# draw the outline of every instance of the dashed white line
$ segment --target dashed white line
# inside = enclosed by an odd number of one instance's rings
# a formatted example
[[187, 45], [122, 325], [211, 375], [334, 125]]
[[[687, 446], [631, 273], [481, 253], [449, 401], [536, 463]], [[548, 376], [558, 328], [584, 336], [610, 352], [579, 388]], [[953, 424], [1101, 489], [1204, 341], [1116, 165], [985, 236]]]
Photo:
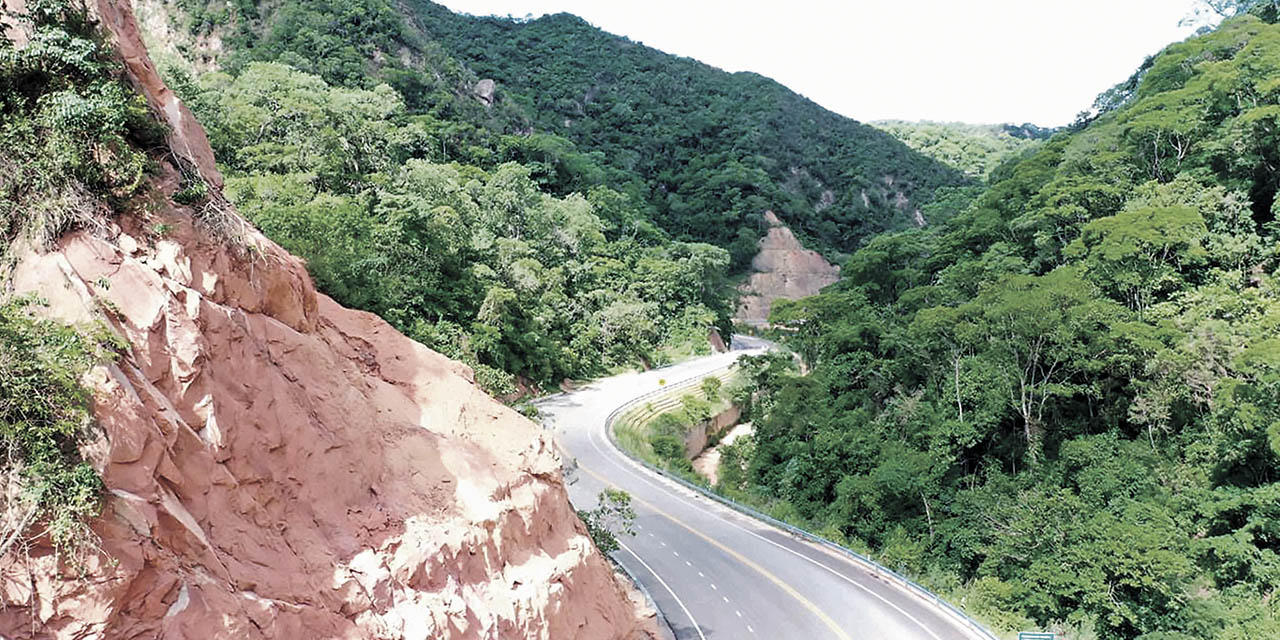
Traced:
[[691, 622], [700, 639], [706, 640], [706, 637], [702, 631], [700, 626], [696, 620], [685, 605], [661, 576], [659, 575], [632, 550], [623, 543], [619, 542], [619, 546], [630, 554], [655, 577], [658, 581], [672, 596]]
[[710, 585], [713, 590], [717, 590], [717, 588], [715, 584], [714, 583], [710, 583], [712, 584]]
[[705, 577], [703, 573], [700, 570], [698, 573], [699, 577]]
[[729, 601], [730, 600], [726, 597], [722, 596], [723, 599], [725, 603], [728, 603]]
[[735, 610], [735, 612], [740, 619], [742, 616], [742, 614], [740, 610]]
[[747, 628], [749, 632], [754, 634], [755, 632], [752, 626], [748, 625]]
[[691, 567], [691, 563], [689, 561], [685, 561], [686, 565], [687, 566]]
[[[713, 517], [723, 523], [806, 561], [832, 574], [884, 603], [915, 624], [935, 640], [942, 640], [940, 636], [921, 621], [874, 590], [831, 567], [806, 555], [747, 529], [717, 512]], [[644, 470], [638, 462], [627, 457], [615, 446], [611, 446], [614, 455], [608, 455], [598, 442], [600, 436], [594, 428], [587, 433], [588, 442], [600, 455], [628, 474], [672, 497], [677, 502], [696, 508], [665, 480]], [[751, 517], [724, 509], [732, 516], [755, 522]], [[866, 568], [851, 562], [849, 564], [866, 573]]]
[[680, 553], [679, 555], [678, 551], [673, 551], [673, 555], [677, 557], [679, 557]]

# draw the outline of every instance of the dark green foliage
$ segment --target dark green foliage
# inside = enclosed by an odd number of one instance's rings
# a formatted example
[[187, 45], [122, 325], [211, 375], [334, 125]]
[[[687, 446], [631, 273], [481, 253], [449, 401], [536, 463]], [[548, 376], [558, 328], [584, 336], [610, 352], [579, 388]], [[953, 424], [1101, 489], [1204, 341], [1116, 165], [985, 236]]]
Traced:
[[526, 21], [460, 16], [430, 2], [414, 0], [413, 24], [481, 76], [496, 79], [500, 93], [525, 106], [535, 128], [569, 138], [581, 149], [598, 155], [608, 182], [640, 196], [653, 207], [656, 221], [677, 236], [728, 246], [741, 234], [758, 234], [764, 209], [774, 209], [797, 231], [827, 250], [848, 251], [874, 232], [912, 226], [914, 208], [926, 204], [937, 187], [965, 183], [963, 176], [904, 147], [883, 132], [831, 113], [769, 79], [750, 73], [729, 74], [689, 59], [678, 58], [601, 31], [574, 16], [562, 14]]
[[[631, 196], [649, 219], [681, 240], [707, 242], [732, 250], [734, 268], [746, 267], [763, 226], [761, 215], [770, 208], [779, 213], [796, 231], [831, 252], [851, 250], [871, 233], [915, 225], [914, 210], [928, 203], [937, 187], [968, 183], [963, 175], [908, 149], [885, 133], [832, 113], [768, 79], [751, 73], [729, 74], [692, 60], [675, 57], [603, 32], [574, 17], [562, 14], [527, 22], [458, 15], [424, 0], [400, 6], [381, 0], [256, 3], [244, 0], [228, 5], [189, 0], [192, 22], [203, 23], [209, 13], [228, 12], [226, 68], [238, 74], [254, 61], [280, 62], [317, 76], [332, 85], [368, 89], [385, 82], [400, 93], [410, 114], [431, 116], [435, 160], [463, 162], [488, 168], [507, 160], [527, 165], [537, 184], [558, 196], [604, 184]], [[477, 88], [482, 77], [498, 81], [495, 94], [481, 96]]]
[[39, 242], [49, 242], [67, 228], [89, 222], [104, 207], [124, 199], [139, 189], [147, 167], [147, 158], [139, 149], [159, 144], [164, 137], [140, 96], [129, 91], [115, 76], [109, 51], [95, 39], [94, 28], [82, 6], [72, 2], [46, 0], [30, 3], [24, 27], [32, 32], [31, 41], [19, 49], [6, 39], [0, 42], [0, 241], [7, 242], [23, 231]]
[[971, 609], [1008, 628], [1047, 627], [1108, 639], [1280, 637], [1280, 613], [1275, 596], [1280, 549], [1275, 503], [1280, 491], [1280, 280], [1280, 231], [1274, 217], [1280, 97], [1280, 27], [1243, 15], [1154, 57], [1098, 119], [994, 170], [988, 189], [940, 227], [877, 237], [849, 258], [843, 281], [818, 297], [775, 306], [773, 320], [792, 328], [790, 343], [814, 369], [809, 376], [759, 376], [749, 465], [737, 461], [723, 482], [729, 489], [784, 503], [815, 530], [833, 531], [898, 568], [922, 575], [966, 601]]

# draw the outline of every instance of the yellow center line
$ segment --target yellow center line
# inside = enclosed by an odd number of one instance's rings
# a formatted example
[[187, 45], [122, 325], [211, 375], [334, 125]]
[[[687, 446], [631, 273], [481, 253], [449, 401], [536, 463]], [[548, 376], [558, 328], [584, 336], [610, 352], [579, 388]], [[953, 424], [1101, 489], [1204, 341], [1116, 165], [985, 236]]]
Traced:
[[[830, 616], [781, 579], [758, 564], [709, 536], [695, 529], [654, 505], [632, 495], [633, 500], [683, 528], [732, 557], [744, 565], [754, 570], [783, 590], [820, 619], [840, 640], [853, 640]], [[616, 487], [616, 485], [598, 474], [584, 467], [578, 468], [607, 486]]]

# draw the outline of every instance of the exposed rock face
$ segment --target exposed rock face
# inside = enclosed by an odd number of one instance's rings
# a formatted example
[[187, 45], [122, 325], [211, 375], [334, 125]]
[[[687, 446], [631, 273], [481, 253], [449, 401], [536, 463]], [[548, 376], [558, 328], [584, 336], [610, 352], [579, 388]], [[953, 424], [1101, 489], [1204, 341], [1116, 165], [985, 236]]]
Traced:
[[771, 227], [759, 244], [759, 252], [752, 261], [753, 272], [748, 281], [740, 287], [741, 298], [735, 321], [754, 326], [761, 326], [767, 323], [773, 301], [779, 299], [797, 299], [816, 294], [824, 287], [839, 280], [839, 268], [829, 263], [818, 253], [804, 248], [789, 228], [784, 225], [771, 210], [764, 217]]
[[477, 82], [473, 89], [474, 96], [487, 106], [491, 106], [494, 103], [496, 95], [496, 84], [494, 80], [485, 78]]
[[[205, 132], [185, 105], [162, 81], [145, 47], [131, 4], [126, 0], [96, 0], [95, 10], [100, 21], [110, 37], [119, 57], [125, 65], [127, 76], [139, 92], [145, 96], [153, 110], [169, 125], [170, 131], [168, 138], [170, 148], [193, 167], [214, 188], [222, 187], [222, 178], [216, 168], [214, 156]], [[25, 0], [3, 0], [1, 4], [20, 3]]]
[[[315, 291], [300, 261], [246, 225], [236, 240], [254, 249], [232, 248], [191, 224], [191, 211], [168, 198], [180, 185], [176, 169], [165, 164], [149, 195], [98, 233], [71, 232], [51, 251], [22, 250], [11, 282], [17, 293], [35, 291], [49, 301], [48, 314], [72, 322], [87, 321], [104, 311], [131, 348], [116, 362], [95, 368], [88, 378], [98, 436], [85, 450], [108, 488], [103, 515], [92, 524], [102, 548], [79, 567], [66, 566], [38, 541], [28, 557], [0, 557], [0, 635], [9, 638], [485, 638], [589, 639], [646, 637], [645, 625], [569, 505], [552, 445], [541, 428], [489, 398], [474, 385], [470, 370], [406, 338], [374, 315], [343, 308]], [[135, 28], [127, 3], [102, 1], [98, 8], [121, 49], [130, 77], [175, 124], [175, 143], [186, 142], [194, 165], [212, 157], [198, 124], [159, 82], [144, 49], [128, 50]], [[159, 221], [172, 228], [162, 238], [152, 232]]]

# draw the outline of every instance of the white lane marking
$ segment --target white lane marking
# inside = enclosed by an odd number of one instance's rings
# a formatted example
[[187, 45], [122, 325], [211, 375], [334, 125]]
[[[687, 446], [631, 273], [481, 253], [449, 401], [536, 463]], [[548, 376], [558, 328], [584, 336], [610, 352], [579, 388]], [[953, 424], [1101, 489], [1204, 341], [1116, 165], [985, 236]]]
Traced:
[[747, 627], [749, 632], [754, 634], [755, 632], [752, 626], [748, 625]]
[[678, 551], [673, 551], [674, 556], [679, 557], [679, 555]]
[[710, 583], [712, 584], [710, 585], [713, 590], [718, 590], [715, 584], [714, 583]]
[[631, 549], [625, 544], [619, 541], [619, 546], [624, 550], [631, 554], [643, 567], [651, 573], [676, 601], [693, 625], [695, 630], [701, 640], [706, 640], [706, 636], [703, 633], [699, 624], [688, 609], [683, 602], [661, 576], [655, 572], [652, 568]]
[[689, 561], [685, 561], [686, 565], [687, 566], [691, 567], [691, 563]]
[[[710, 514], [719, 521], [802, 559], [821, 568], [876, 598], [918, 626], [935, 640], [943, 640], [940, 636], [918, 619], [870, 588], [852, 579], [827, 565], [747, 529], [708, 509], [701, 508], [689, 502], [667, 485], [665, 479], [661, 485], [654, 480], [662, 480], [646, 471], [636, 462], [611, 445], [612, 456], [600, 447], [598, 429], [589, 429], [588, 439], [599, 454], [604, 458], [609, 460], [626, 473], [670, 496], [677, 501], [692, 509]], [[631, 469], [642, 471], [643, 475]], [[749, 516], [739, 515], [745, 519]], [[626, 462], [625, 466], [619, 462]]]
[[728, 603], [729, 601], [730, 600], [726, 597], [722, 596], [723, 599], [725, 603]]
[[705, 577], [703, 573], [699, 571], [698, 573], [699, 577]]
[[735, 612], [740, 619], [742, 616], [742, 614], [740, 610], [735, 610]]

